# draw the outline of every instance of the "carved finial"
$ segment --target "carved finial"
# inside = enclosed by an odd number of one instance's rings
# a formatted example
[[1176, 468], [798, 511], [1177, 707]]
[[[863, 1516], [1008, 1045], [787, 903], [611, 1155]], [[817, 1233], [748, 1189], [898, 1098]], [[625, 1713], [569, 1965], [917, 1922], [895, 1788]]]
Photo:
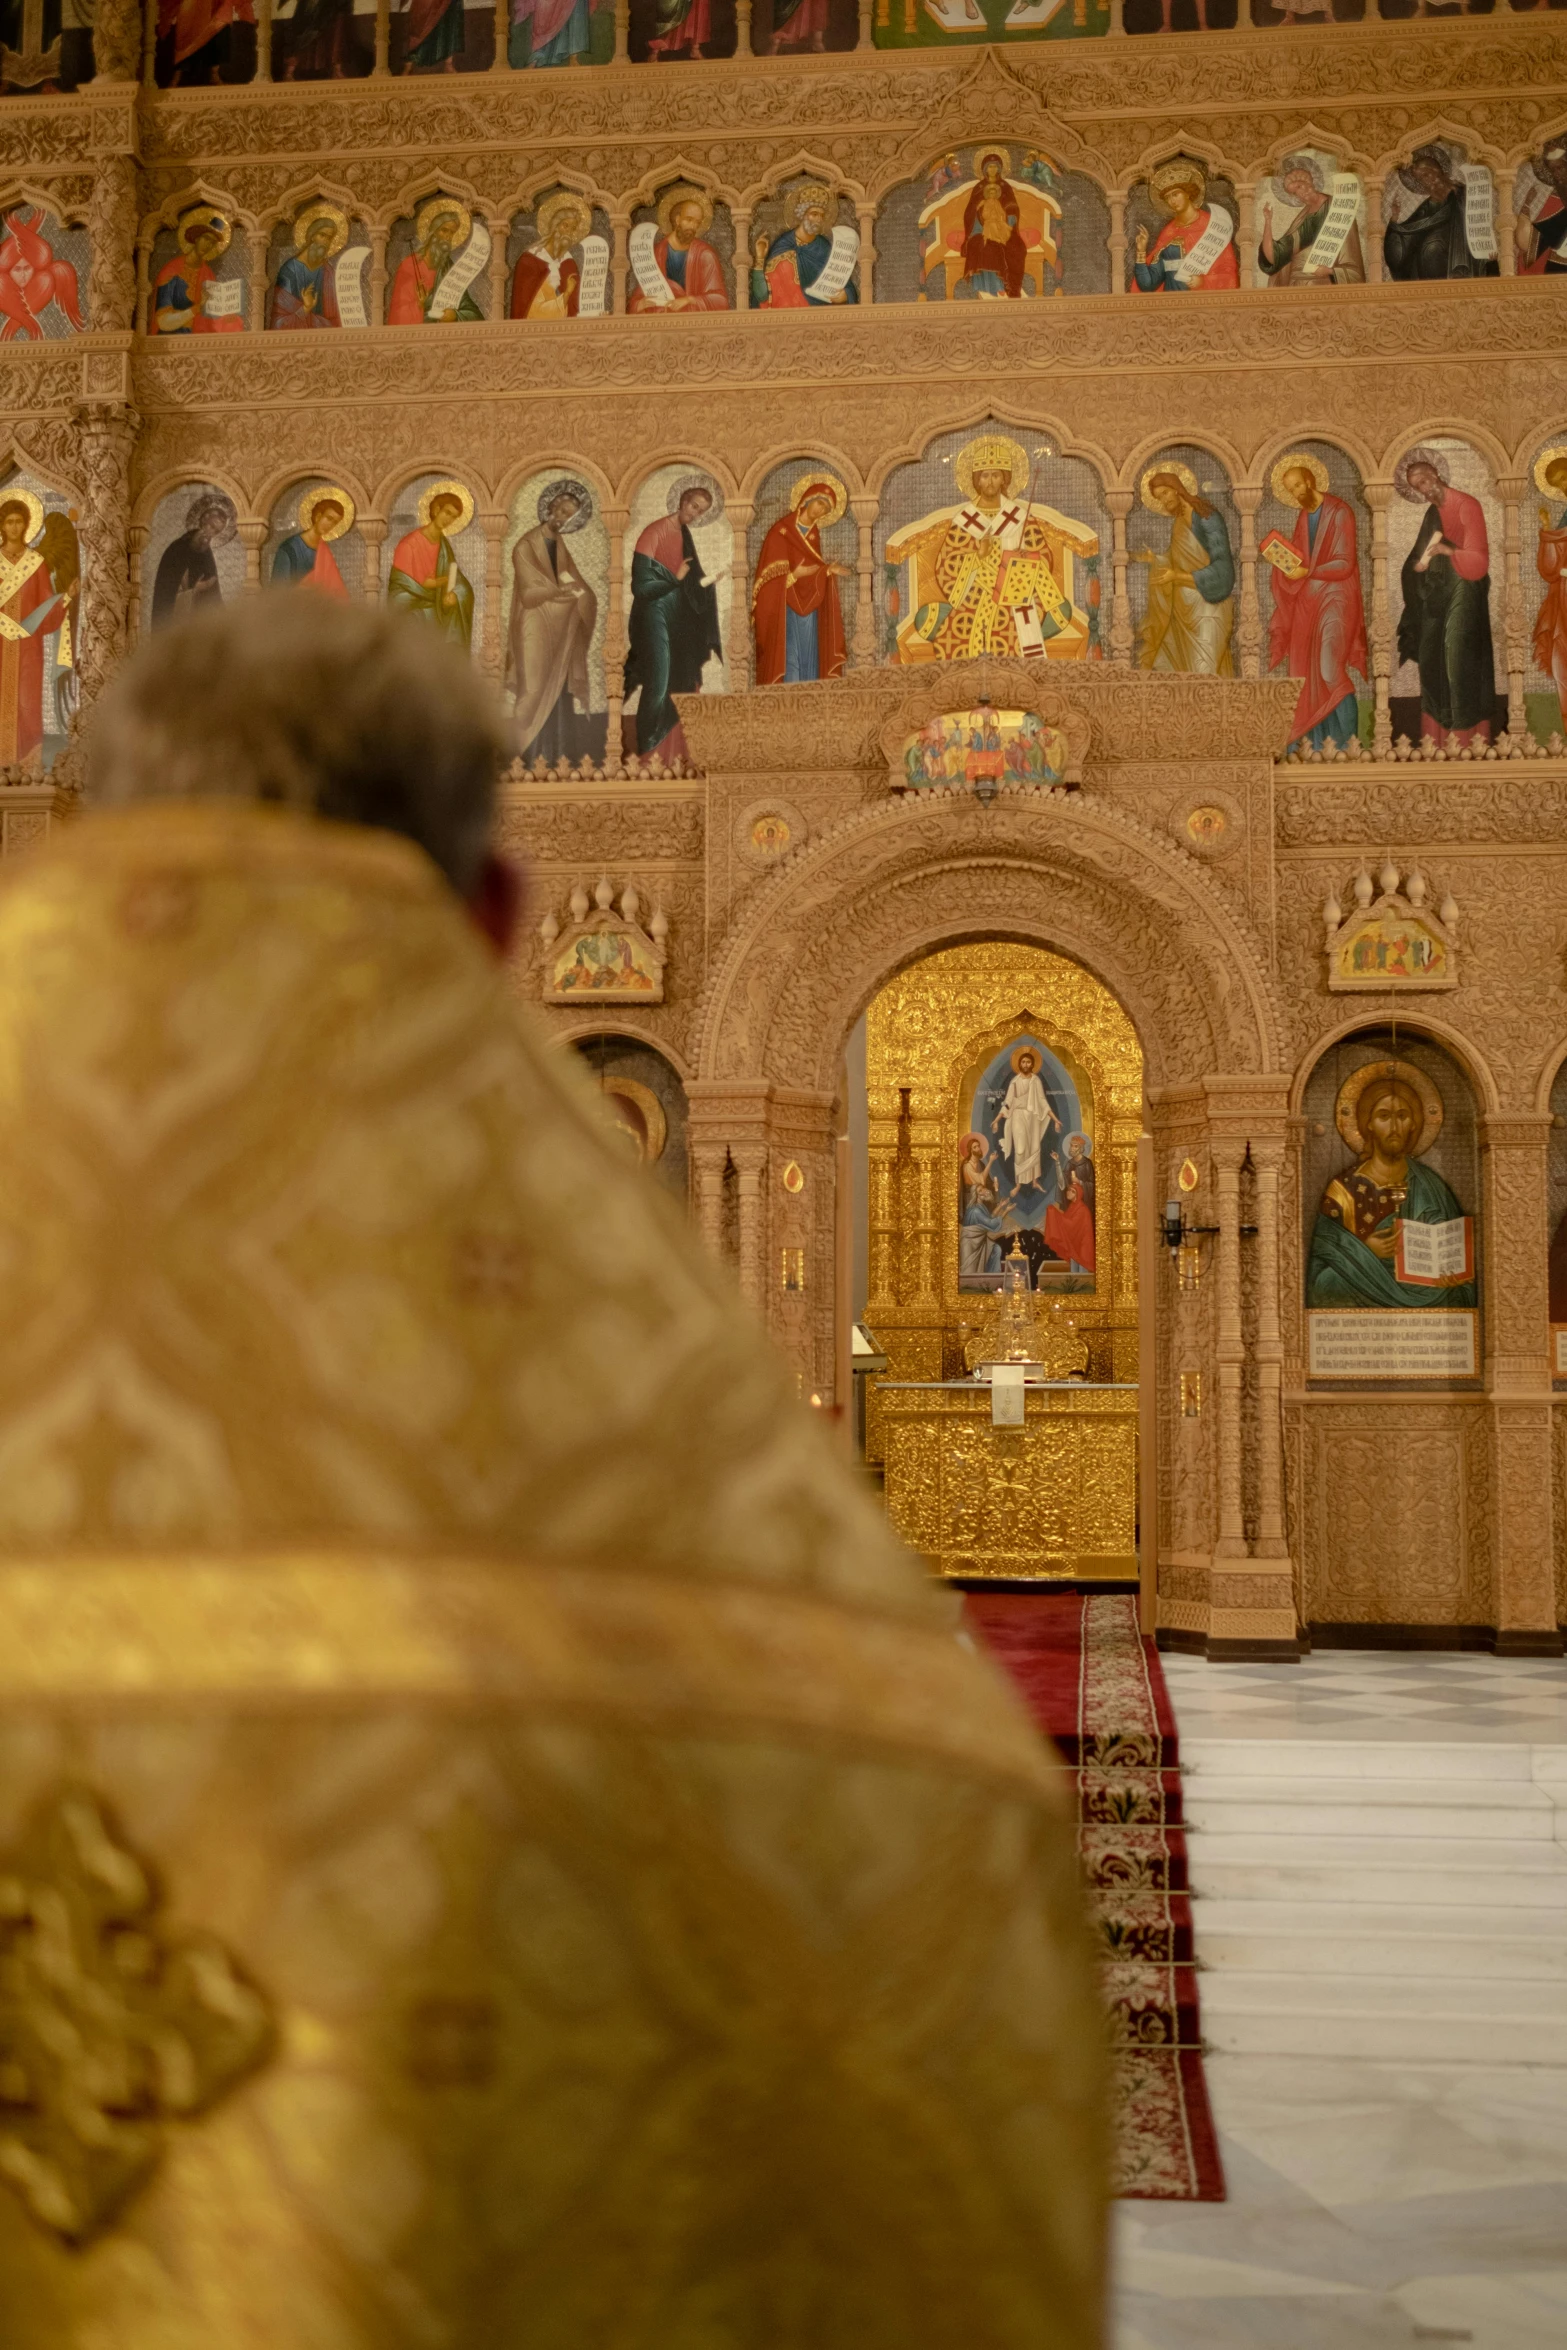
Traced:
[[568, 903], [573, 920], [580, 923], [586, 918], [590, 901], [586, 891], [580, 881], [574, 885]]
[[669, 920], [663, 909], [659, 907], [654, 911], [649, 924], [649, 934], [661, 947], [667, 937], [669, 928]]
[[1445, 893], [1438, 911], [1438, 916], [1444, 927], [1450, 933], [1455, 933], [1459, 916], [1457, 906], [1450, 891]]
[[1343, 918], [1342, 906], [1335, 890], [1330, 889], [1323, 907], [1324, 922], [1330, 934], [1337, 930]]
[[552, 907], [546, 914], [540, 926], [540, 936], [546, 947], [552, 946], [559, 936], [560, 924], [555, 912]]
[[594, 888], [593, 901], [599, 911], [607, 912], [613, 904], [614, 890], [607, 877], [601, 875]]
[[1399, 875], [1397, 867], [1389, 857], [1385, 862], [1378, 877], [1378, 883], [1382, 894], [1390, 896], [1397, 893], [1399, 884]]
[[1358, 905], [1363, 908], [1369, 905], [1374, 894], [1374, 888], [1368, 871], [1363, 864], [1357, 874], [1353, 886], [1354, 895]]
[[641, 900], [634, 883], [628, 883], [622, 891], [620, 902], [620, 910], [628, 922], [636, 922]]
[[1422, 871], [1417, 865], [1408, 875], [1405, 885], [1405, 894], [1410, 905], [1418, 909], [1423, 905], [1428, 894], [1428, 886]]

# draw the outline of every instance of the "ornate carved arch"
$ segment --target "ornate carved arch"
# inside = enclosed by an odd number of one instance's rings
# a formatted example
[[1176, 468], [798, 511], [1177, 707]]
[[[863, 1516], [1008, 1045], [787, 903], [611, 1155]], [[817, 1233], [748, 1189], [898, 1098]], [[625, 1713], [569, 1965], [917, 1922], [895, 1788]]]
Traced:
[[1279, 1013], [1262, 948], [1236, 910], [1192, 858], [1121, 811], [1097, 799], [1004, 789], [987, 811], [954, 793], [937, 805], [887, 802], [862, 812], [790, 857], [743, 909], [716, 960], [693, 1027], [692, 1065], [702, 1079], [765, 1078], [787, 1087], [832, 1091], [845, 1035], [870, 997], [891, 973], [937, 947], [975, 936], [1006, 936], [1048, 946], [1093, 970], [1122, 1000], [1139, 1031], [1151, 1085], [1192, 1082], [1215, 1073], [1268, 1073], [1282, 1069]]

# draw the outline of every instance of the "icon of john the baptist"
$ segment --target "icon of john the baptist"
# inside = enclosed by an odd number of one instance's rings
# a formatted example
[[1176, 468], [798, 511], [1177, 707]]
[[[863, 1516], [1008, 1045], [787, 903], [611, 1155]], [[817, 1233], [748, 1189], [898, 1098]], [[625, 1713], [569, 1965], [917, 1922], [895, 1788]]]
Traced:
[[1402, 1282], [1396, 1272], [1398, 1221], [1445, 1225], [1465, 1213], [1443, 1176], [1422, 1161], [1438, 1137], [1444, 1118], [1443, 1100], [1432, 1080], [1406, 1060], [1373, 1061], [1354, 1072], [1340, 1088], [1335, 1114], [1338, 1131], [1355, 1155], [1353, 1164], [1326, 1184], [1314, 1230], [1307, 1273], [1307, 1304], [1313, 1308], [1473, 1308], [1477, 1301], [1473, 1277], [1434, 1284]]

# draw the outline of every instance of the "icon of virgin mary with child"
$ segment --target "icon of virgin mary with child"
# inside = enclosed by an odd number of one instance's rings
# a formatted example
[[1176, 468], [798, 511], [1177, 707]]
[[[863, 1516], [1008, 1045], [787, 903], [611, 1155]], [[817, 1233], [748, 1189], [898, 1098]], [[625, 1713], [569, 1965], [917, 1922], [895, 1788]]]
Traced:
[[1461, 1218], [1464, 1211], [1444, 1178], [1422, 1160], [1439, 1136], [1444, 1117], [1443, 1099], [1431, 1079], [1407, 1060], [1376, 1060], [1353, 1072], [1340, 1089], [1335, 1114], [1339, 1133], [1356, 1156], [1351, 1167], [1329, 1181], [1323, 1193], [1313, 1235], [1307, 1275], [1307, 1304], [1313, 1308], [1473, 1308], [1478, 1301], [1473, 1277], [1417, 1284], [1401, 1280], [1396, 1272], [1399, 1221], [1441, 1225]]

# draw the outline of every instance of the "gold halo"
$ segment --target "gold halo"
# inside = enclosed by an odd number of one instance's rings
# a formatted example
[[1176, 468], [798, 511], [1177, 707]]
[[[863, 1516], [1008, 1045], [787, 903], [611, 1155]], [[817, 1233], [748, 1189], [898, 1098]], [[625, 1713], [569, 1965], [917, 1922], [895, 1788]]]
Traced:
[[461, 505], [461, 518], [453, 535], [459, 535], [468, 528], [473, 519], [475, 508], [474, 498], [462, 483], [454, 480], [443, 479], [432, 484], [422, 492], [417, 502], [416, 512], [419, 525], [429, 525], [431, 507], [437, 496], [446, 495], [457, 498]]
[[1029, 460], [1021, 445], [1006, 435], [995, 433], [979, 437], [965, 446], [956, 459], [954, 469], [957, 485], [966, 500], [974, 497], [974, 474], [976, 470], [998, 470], [1004, 466], [1009, 469], [1008, 492], [1026, 486], [1030, 474]]
[[1012, 169], [1009, 149], [1000, 143], [988, 142], [973, 147], [973, 175], [976, 180], [981, 178], [984, 159], [993, 155], [999, 158], [1003, 177], [1010, 178]]
[[569, 239], [573, 244], [591, 231], [592, 209], [587, 200], [572, 190], [560, 189], [549, 195], [538, 205], [535, 218], [537, 240], [542, 243], [546, 242], [555, 223], [565, 211], [570, 210], [580, 219], [581, 227], [578, 235]]
[[180, 250], [188, 255], [190, 251], [189, 238], [198, 226], [207, 226], [218, 237], [217, 254], [220, 258], [228, 249], [232, 235], [232, 225], [226, 215], [210, 205], [200, 205], [180, 216], [177, 231], [177, 240]]
[[1148, 176], [1147, 184], [1153, 196], [1164, 199], [1170, 186], [1181, 185], [1195, 190], [1197, 201], [1201, 203], [1206, 193], [1208, 175], [1205, 167], [1193, 158], [1175, 157], [1156, 167]]
[[1335, 1125], [1346, 1144], [1358, 1154], [1364, 1154], [1368, 1147], [1359, 1127], [1358, 1106], [1364, 1091], [1374, 1080], [1397, 1079], [1417, 1095], [1423, 1112], [1423, 1126], [1410, 1155], [1421, 1156], [1433, 1146], [1440, 1132], [1445, 1115], [1443, 1101], [1433, 1081], [1411, 1063], [1397, 1058], [1372, 1061], [1351, 1074], [1340, 1088], [1335, 1108]]
[[0, 488], [0, 506], [15, 503], [26, 507], [29, 518], [25, 541], [30, 544], [43, 528], [45, 516], [42, 502], [33, 492], [19, 486], [6, 485]]
[[834, 191], [823, 183], [809, 182], [797, 188], [787, 200], [786, 215], [792, 223], [797, 224], [803, 212], [815, 205], [824, 210], [830, 223], [836, 218], [837, 200]]
[[315, 510], [322, 501], [331, 500], [342, 506], [342, 520], [338, 526], [321, 532], [322, 539], [329, 543], [344, 535], [354, 524], [356, 513], [355, 503], [346, 491], [337, 485], [325, 484], [308, 491], [302, 496], [298, 512], [298, 530], [304, 531], [310, 528]]
[[843, 516], [847, 505], [847, 493], [845, 485], [830, 472], [822, 470], [803, 474], [790, 493], [790, 509], [798, 516], [798, 510], [807, 492], [814, 488], [832, 494], [832, 510], [818, 527], [828, 529]]
[[306, 205], [296, 217], [293, 226], [295, 252], [303, 250], [310, 228], [324, 218], [332, 223], [333, 232], [327, 258], [333, 258], [345, 248], [349, 234], [349, 220], [340, 207], [326, 200], [318, 200]]
[[[652, 1164], [662, 1157], [667, 1141], [667, 1116], [657, 1097], [648, 1086], [634, 1079], [616, 1074], [601, 1080], [601, 1091], [607, 1099], [618, 1098], [632, 1107], [641, 1118], [645, 1136], [645, 1150], [639, 1153], [643, 1164]], [[635, 1140], [628, 1128], [628, 1140]]]
[[1018, 1068], [1020, 1059], [1026, 1052], [1035, 1061], [1035, 1074], [1043, 1077], [1043, 1056], [1039, 1047], [1025, 1039], [1019, 1042], [1010, 1055], [1010, 1065], [1015, 1072]]
[[1546, 469], [1551, 464], [1567, 458], [1567, 442], [1551, 444], [1541, 451], [1534, 461], [1533, 478], [1542, 495], [1548, 497], [1553, 495], [1559, 498], [1567, 495], [1560, 487], [1551, 485], [1546, 478]]
[[453, 243], [454, 252], [465, 246], [471, 233], [472, 219], [469, 207], [458, 199], [437, 195], [426, 200], [419, 208], [415, 217], [414, 238], [416, 245], [421, 246], [426, 242], [430, 222], [443, 213], [454, 213], [459, 219], [459, 232]]
[[1181, 461], [1162, 460], [1152, 463], [1141, 477], [1139, 494], [1143, 507], [1152, 512], [1163, 512], [1151, 498], [1149, 484], [1158, 475], [1174, 474], [1194, 501], [1200, 495], [1197, 477], [1191, 468]]
[[1293, 506], [1298, 502], [1290, 496], [1285, 484], [1286, 473], [1293, 470], [1305, 470], [1312, 476], [1320, 495], [1328, 494], [1330, 485], [1328, 469], [1321, 459], [1303, 450], [1288, 451], [1276, 461], [1271, 470], [1270, 481], [1275, 497], [1282, 503]]
[[702, 218], [697, 234], [703, 234], [711, 225], [714, 214], [713, 200], [704, 190], [690, 183], [679, 183], [665, 191], [658, 200], [656, 215], [657, 228], [666, 238], [672, 233], [671, 220], [674, 210], [683, 203], [694, 203], [701, 208]]

